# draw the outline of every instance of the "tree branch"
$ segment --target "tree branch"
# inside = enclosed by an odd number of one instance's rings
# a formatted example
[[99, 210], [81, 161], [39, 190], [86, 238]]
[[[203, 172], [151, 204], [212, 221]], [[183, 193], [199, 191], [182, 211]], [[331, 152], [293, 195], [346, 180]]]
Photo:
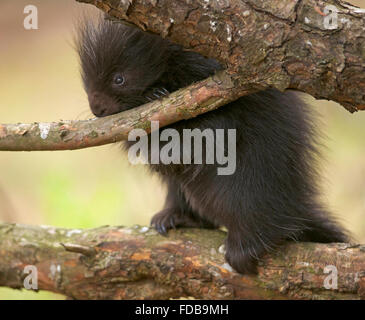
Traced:
[[[38, 271], [38, 289], [52, 291], [77, 299], [162, 299], [184, 297], [191, 297], [209, 299], [280, 299], [284, 298], [303, 299], [365, 299], [365, 245], [338, 244], [292, 243], [266, 258], [260, 263], [258, 276], [243, 276], [232, 271], [224, 259], [221, 248], [226, 234], [219, 230], [193, 229], [181, 229], [170, 231], [167, 238], [157, 234], [155, 230], [145, 227], [104, 227], [86, 230], [72, 230], [49, 227], [40, 227], [11, 224], [0, 225], [0, 285], [15, 288], [23, 288], [24, 266], [35, 265]], [[330, 275], [324, 273], [324, 268], [328, 265], [334, 265], [338, 270], [338, 290], [329, 290], [324, 288], [324, 279]]]
[[[61, 121], [52, 123], [14, 124], [0, 124], [0, 151], [33, 151], [56, 150], [71, 150], [103, 145], [127, 139], [130, 131], [135, 128], [142, 128], [149, 134], [151, 121], [159, 121], [159, 126], [163, 127], [180, 120], [191, 118], [215, 109], [236, 99], [246, 90], [242, 87], [234, 87], [230, 76], [223, 70], [214, 76], [175, 92], [162, 100], [157, 100], [139, 107], [114, 115], [102, 118], [83, 121]], [[250, 85], [245, 89], [249, 90]]]
[[[217, 59], [229, 68], [229, 72], [236, 78], [235, 85], [250, 82], [253, 88], [261, 88], [274, 87], [280, 90], [295, 89], [308, 93], [316, 98], [336, 101], [351, 111], [361, 110], [365, 108], [365, 11], [343, 1], [335, 0], [254, 0], [181, 0], [177, 1], [163, 0], [150, 1], [142, 0], [76, 0], [95, 5], [113, 17], [129, 21], [143, 29], [157, 33], [193, 50]], [[334, 6], [338, 12], [336, 21], [331, 21], [326, 10], [328, 4]]]

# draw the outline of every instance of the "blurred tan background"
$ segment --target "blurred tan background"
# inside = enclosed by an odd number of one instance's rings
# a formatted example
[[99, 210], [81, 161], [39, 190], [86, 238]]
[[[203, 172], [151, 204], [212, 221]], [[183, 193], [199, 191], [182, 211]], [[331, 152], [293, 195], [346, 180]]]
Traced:
[[[29, 224], [43, 224], [74, 228], [86, 228], [109, 224], [114, 225], [148, 224], [151, 216], [162, 207], [165, 191], [155, 176], [151, 177], [145, 168], [130, 166], [117, 144], [77, 151], [49, 152], [0, 152], [0, 222], [8, 221]], [[94, 15], [98, 10], [90, 6], [80, 4], [73, 0], [31, 0], [1, 0], [0, 7], [0, 123], [8, 123], [42, 121], [56, 121], [62, 119], [86, 119], [92, 117], [79, 75], [77, 57], [72, 47], [73, 27], [75, 22], [85, 11]], [[323, 190], [325, 199], [331, 209], [355, 236], [357, 241], [365, 243], [365, 112], [351, 114], [335, 103], [315, 100], [308, 96], [308, 100], [322, 115], [322, 128], [327, 137], [324, 141], [324, 159], [322, 164]], [[45, 292], [36, 293], [0, 288], [0, 299], [62, 299], [64, 297]], [[37, 6], [39, 17], [39, 30], [24, 30], [24, 7], [29, 4]], [[351, 2], [365, 8], [365, 0]]]

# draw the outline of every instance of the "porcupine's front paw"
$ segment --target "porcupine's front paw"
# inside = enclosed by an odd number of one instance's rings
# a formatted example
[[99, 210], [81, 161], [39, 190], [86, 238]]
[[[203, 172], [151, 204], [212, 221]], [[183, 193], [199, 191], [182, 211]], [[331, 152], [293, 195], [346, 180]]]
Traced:
[[178, 215], [175, 209], [169, 208], [168, 209], [164, 209], [159, 212], [153, 216], [153, 217], [150, 224], [156, 229], [156, 231], [163, 235], [166, 235], [167, 231], [172, 228], [175, 228], [176, 226], [177, 219]]
[[189, 214], [183, 214], [176, 208], [165, 208], [153, 216], [151, 221], [151, 225], [162, 235], [166, 235], [168, 230], [174, 228], [178, 227], [197, 228], [215, 228], [215, 226], [209, 222]]

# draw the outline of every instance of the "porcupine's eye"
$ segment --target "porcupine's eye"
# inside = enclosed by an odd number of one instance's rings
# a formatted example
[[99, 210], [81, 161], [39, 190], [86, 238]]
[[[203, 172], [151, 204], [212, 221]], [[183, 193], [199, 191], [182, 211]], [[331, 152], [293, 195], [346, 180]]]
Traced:
[[122, 86], [125, 82], [125, 77], [124, 79], [123, 75], [119, 74], [117, 74], [114, 76], [113, 83], [118, 86]]

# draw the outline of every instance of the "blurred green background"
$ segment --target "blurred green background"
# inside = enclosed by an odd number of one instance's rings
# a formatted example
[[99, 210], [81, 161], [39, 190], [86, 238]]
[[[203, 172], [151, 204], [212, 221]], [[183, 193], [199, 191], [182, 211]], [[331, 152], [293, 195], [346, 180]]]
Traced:
[[[109, 224], [114, 225], [148, 224], [151, 216], [161, 208], [164, 200], [165, 190], [156, 177], [149, 175], [145, 167], [132, 167], [118, 145], [109, 145], [101, 147], [75, 151], [51, 152], [0, 152], [0, 222], [15, 222], [38, 225], [43, 224], [74, 228], [86, 228]], [[79, 75], [78, 61], [72, 43], [75, 22], [86, 13], [92, 15], [99, 11], [91, 6], [79, 4], [72, 0], [32, 0], [30, 4], [37, 5], [39, 17], [39, 30], [25, 30], [23, 26], [24, 8], [31, 1], [15, 0], [1, 0], [0, 9], [0, 123], [7, 123], [77, 119], [86, 119], [92, 117]], [[321, 167], [323, 192], [326, 203], [340, 220], [355, 236], [357, 241], [365, 243], [365, 111], [351, 114], [335, 103], [324, 101], [316, 101], [310, 97], [306, 98], [322, 116], [320, 126], [327, 137], [323, 141], [324, 160]], [[62, 299], [65, 297], [46, 292], [37, 293], [0, 288], [0, 299]], [[351, 2], [365, 8], [365, 0]]]

